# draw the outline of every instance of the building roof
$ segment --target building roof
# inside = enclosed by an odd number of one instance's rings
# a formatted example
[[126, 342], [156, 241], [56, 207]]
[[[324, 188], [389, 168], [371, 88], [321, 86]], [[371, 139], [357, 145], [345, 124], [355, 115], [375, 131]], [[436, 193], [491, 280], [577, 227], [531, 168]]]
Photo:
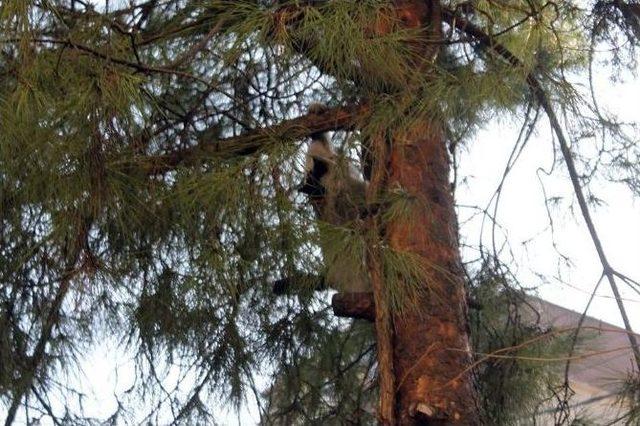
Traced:
[[[594, 421], [598, 424], [618, 424], [627, 409], [625, 404], [617, 398], [623, 384], [631, 372], [637, 371], [626, 330], [617, 326], [586, 315], [582, 321], [579, 344], [570, 365], [569, 382], [571, 389], [575, 392], [569, 401], [572, 419], [580, 417]], [[556, 330], [575, 330], [579, 323], [582, 314], [535, 297], [530, 297], [529, 304], [539, 313], [541, 325], [550, 327]], [[555, 415], [557, 408], [552, 403], [536, 417], [536, 424], [553, 425], [557, 422]]]
[[[585, 316], [580, 334], [581, 339], [575, 355], [581, 358], [572, 360], [570, 368], [570, 381], [584, 385], [608, 393], [614, 391], [634, 368], [633, 354], [627, 336], [626, 330], [617, 326], [589, 316]], [[582, 314], [538, 298], [531, 298], [531, 304], [540, 312], [542, 324], [557, 329], [574, 329], [579, 323]]]

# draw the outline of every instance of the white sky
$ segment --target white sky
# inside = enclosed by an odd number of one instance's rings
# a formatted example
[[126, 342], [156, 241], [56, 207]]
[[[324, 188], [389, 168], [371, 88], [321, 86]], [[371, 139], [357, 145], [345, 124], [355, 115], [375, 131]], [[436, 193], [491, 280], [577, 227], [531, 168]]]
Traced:
[[[582, 312], [602, 271], [595, 249], [575, 202], [574, 217], [568, 208], [572, 191], [564, 165], [557, 166], [552, 177], [542, 176], [548, 196], [562, 195], [568, 199], [552, 212], [555, 228], [555, 240], [561, 252], [571, 258], [574, 267], [561, 269], [562, 275], [558, 274], [559, 254], [552, 248], [549, 231], [539, 234], [547, 228], [549, 223], [537, 171], [539, 167], [549, 170], [553, 162], [550, 133], [547, 120], [542, 118], [543, 129], [529, 143], [505, 184], [497, 220], [507, 229], [518, 266], [517, 275], [524, 286], [537, 286], [541, 281], [533, 273], [540, 273], [551, 281], [538, 287], [539, 294], [542, 298], [575, 311]], [[630, 192], [622, 185], [596, 181], [595, 194], [606, 201], [607, 205], [591, 209], [595, 225], [612, 266], [629, 277], [640, 280], [640, 203], [632, 199]], [[470, 144], [468, 153], [461, 158], [461, 174], [472, 176], [466, 187], [460, 187], [457, 203], [485, 205], [498, 184], [505, 164], [516, 138], [520, 123], [492, 123]], [[599, 102], [623, 120], [638, 121], [637, 101], [640, 94], [640, 82], [631, 80], [623, 84], [614, 84], [609, 81], [605, 68], [595, 77]], [[622, 321], [607, 281], [601, 283], [588, 315], [621, 326]], [[640, 330], [640, 295], [628, 289], [626, 285], [618, 280], [634, 330]], [[461, 231], [470, 243], [477, 242], [478, 227]], [[461, 217], [469, 213], [461, 209]], [[523, 241], [534, 240], [525, 246]]]

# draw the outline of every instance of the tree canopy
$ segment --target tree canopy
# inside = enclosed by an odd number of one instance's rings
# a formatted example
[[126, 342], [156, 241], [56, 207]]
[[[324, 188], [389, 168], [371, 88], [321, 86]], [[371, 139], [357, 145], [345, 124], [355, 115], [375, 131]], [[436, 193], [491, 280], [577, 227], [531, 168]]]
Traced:
[[[110, 422], [214, 421], [221, 405], [240, 407], [248, 398], [256, 401], [262, 424], [366, 424], [375, 421], [376, 349], [373, 327], [365, 321], [337, 319], [317, 281], [329, 261], [360, 268], [368, 241], [368, 234], [319, 222], [298, 187], [303, 178], [305, 140], [314, 133], [330, 130], [337, 151], [360, 170], [366, 169], [370, 140], [406, 129], [425, 119], [440, 123], [452, 159], [469, 144], [483, 124], [504, 116], [523, 124], [514, 155], [536, 129], [551, 122], [559, 164], [567, 165], [581, 210], [597, 245], [598, 237], [590, 217], [589, 181], [601, 178], [625, 184], [635, 196], [640, 196], [639, 149], [634, 125], [620, 122], [600, 108], [593, 90], [578, 83], [591, 76], [595, 60], [606, 59], [613, 71], [635, 70], [640, 32], [640, 4], [634, 1], [442, 0], [437, 34], [413, 27], [397, 1], [333, 1], [105, 0], [4, 0], [0, 6], [0, 392], [11, 425], [15, 416], [46, 417], [59, 424], [98, 422], [83, 411], [83, 391], [68, 382], [86, 352], [107, 339], [134, 357], [136, 381], [119, 396]], [[534, 340], [546, 332], [522, 320], [513, 307], [523, 303], [523, 293], [495, 250], [482, 245], [477, 258], [465, 259], [468, 291], [479, 301], [504, 299], [503, 308], [471, 314], [473, 348], [482, 354]], [[507, 363], [478, 363], [481, 403], [495, 425], [531, 414], [540, 400], [553, 393], [551, 372], [514, 359]], [[410, 310], [432, 265], [382, 242], [381, 250], [386, 296], [395, 311]], [[403, 187], [394, 187], [381, 193], [383, 225], [409, 213], [416, 200]], [[614, 269], [599, 246], [605, 278], [615, 285], [640, 286]], [[539, 356], [557, 348], [539, 340], [523, 349]], [[309, 104], [327, 104], [323, 114], [308, 113]], [[320, 253], [320, 238], [329, 239], [330, 252]], [[531, 385], [540, 392], [515, 392]], [[274, 292], [278, 282], [288, 287]]]

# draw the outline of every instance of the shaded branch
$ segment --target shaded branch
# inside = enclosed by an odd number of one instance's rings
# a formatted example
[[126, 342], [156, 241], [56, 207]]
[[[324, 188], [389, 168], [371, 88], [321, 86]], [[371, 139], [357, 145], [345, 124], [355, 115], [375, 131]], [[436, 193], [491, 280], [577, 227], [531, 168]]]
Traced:
[[66, 267], [58, 281], [59, 284], [48, 312], [45, 317], [40, 335], [31, 355], [25, 357], [26, 369], [22, 372], [17, 382], [16, 390], [13, 394], [4, 425], [8, 426], [12, 425], [24, 397], [32, 387], [38, 371], [40, 369], [47, 354], [46, 349], [52, 340], [54, 328], [59, 322], [63, 304], [69, 292], [72, 281], [78, 273], [77, 265], [81, 258], [90, 225], [90, 219], [81, 224], [78, 234], [71, 249]]
[[1, 39], [0, 42], [5, 43], [17, 43], [26, 42], [42, 44], [59, 45], [75, 49], [80, 52], [110, 63], [127, 67], [144, 74], [149, 75], [154, 73], [163, 74], [169, 74], [197, 81], [209, 87], [210, 82], [190, 73], [167, 67], [163, 67], [153, 66], [121, 58], [115, 57], [88, 46], [78, 43], [68, 39], [40, 38], [8, 38], [6, 39]]
[[300, 140], [314, 133], [320, 132], [351, 129], [355, 127], [357, 123], [363, 119], [368, 110], [367, 106], [357, 105], [352, 105], [343, 107], [330, 108], [321, 113], [307, 114], [296, 118], [283, 121], [273, 126], [254, 129], [238, 136], [200, 143], [201, 144], [162, 155], [137, 157], [132, 160], [138, 164], [145, 174], [152, 175], [162, 174], [182, 166], [191, 166], [197, 164], [207, 157], [234, 157], [251, 155], [267, 147], [271, 144]]
[[331, 304], [335, 315], [339, 317], [345, 317], [359, 319], [364, 319], [373, 322], [375, 321], [375, 304], [373, 294], [370, 292], [355, 292], [351, 293], [337, 293], [333, 295]]

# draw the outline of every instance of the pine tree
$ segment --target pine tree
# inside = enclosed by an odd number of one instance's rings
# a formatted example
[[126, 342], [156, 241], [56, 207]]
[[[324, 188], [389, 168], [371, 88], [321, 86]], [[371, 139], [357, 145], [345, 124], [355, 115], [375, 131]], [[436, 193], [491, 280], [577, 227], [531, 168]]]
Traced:
[[[574, 152], [582, 135], [567, 140], [568, 128], [578, 135], [602, 134], [601, 165], [638, 194], [638, 148], [614, 119], [603, 115], [595, 102], [570, 83], [568, 74], [588, 71], [596, 46], [610, 45], [615, 67], [631, 66], [640, 33], [640, 5], [633, 2], [399, 0], [393, 1], [266, 1], [164, 0], [91, 2], [78, 0], [4, 0], [0, 6], [0, 256], [0, 395], [7, 408], [6, 426], [14, 423], [22, 407], [27, 418], [47, 417], [60, 424], [92, 422], [82, 413], [82, 392], [63, 380], [87, 350], [104, 339], [114, 339], [135, 356], [138, 380], [109, 421], [140, 421], [131, 411], [146, 410], [148, 422], [213, 422], [216, 397], [238, 407], [253, 393], [263, 424], [368, 424], [377, 421], [384, 425], [514, 423], [546, 396], [549, 371], [518, 362], [515, 348], [511, 364], [492, 363], [474, 354], [535, 341], [526, 348], [539, 356], [552, 350], [552, 335], [532, 324], [520, 325], [509, 312], [524, 299], [495, 255], [483, 253], [480, 263], [462, 265], [451, 173], [455, 155], [486, 120], [502, 115], [523, 118], [526, 139], [544, 115], [549, 119], [605, 272], [624, 314], [616, 279], [635, 285], [610, 265], [596, 235], [583, 188], [595, 166]], [[329, 131], [340, 160], [352, 164], [368, 182], [366, 214], [341, 227], [320, 220], [299, 187], [304, 178], [305, 139]], [[335, 262], [369, 276], [372, 293], [348, 293], [340, 283], [324, 282], [324, 274]], [[505, 300], [500, 311], [469, 315], [470, 292], [476, 300]], [[640, 355], [634, 334], [628, 336], [640, 366]], [[341, 288], [329, 305], [327, 287]], [[539, 396], [526, 391], [524, 383], [535, 384]], [[326, 105], [322, 112], [308, 110], [314, 102]]]

